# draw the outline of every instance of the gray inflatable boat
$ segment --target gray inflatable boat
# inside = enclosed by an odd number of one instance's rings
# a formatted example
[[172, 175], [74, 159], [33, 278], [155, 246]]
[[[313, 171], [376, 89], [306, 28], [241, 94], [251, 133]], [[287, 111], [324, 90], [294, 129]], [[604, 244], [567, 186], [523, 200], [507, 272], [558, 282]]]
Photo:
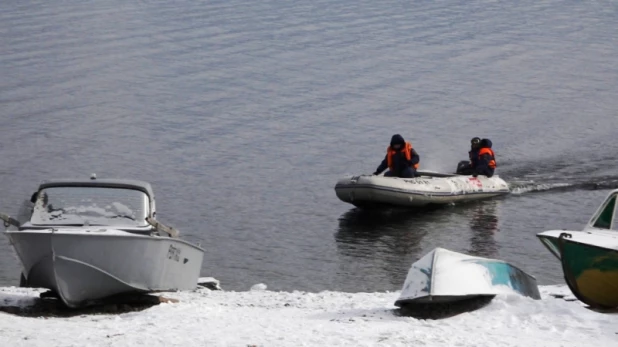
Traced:
[[497, 175], [491, 177], [481, 176], [476, 177], [464, 175], [446, 174], [431, 172], [418, 172], [421, 176], [413, 178], [402, 178], [371, 175], [347, 176], [339, 180], [335, 186], [337, 197], [342, 201], [360, 207], [419, 207], [454, 203], [485, 199], [510, 194], [508, 184]]

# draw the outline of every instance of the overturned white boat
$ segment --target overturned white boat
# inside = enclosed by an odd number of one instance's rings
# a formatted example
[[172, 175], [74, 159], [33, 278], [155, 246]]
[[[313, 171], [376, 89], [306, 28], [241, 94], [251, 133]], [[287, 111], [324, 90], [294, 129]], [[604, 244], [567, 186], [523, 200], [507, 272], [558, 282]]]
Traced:
[[516, 267], [506, 262], [501, 260], [472, 256], [451, 251], [438, 247], [413, 264], [408, 273], [400, 296], [394, 304], [399, 307], [412, 306], [416, 304], [439, 303], [448, 303], [485, 297], [492, 298], [499, 294], [516, 294], [540, 300], [540, 295], [535, 278]]
[[22, 265], [21, 286], [51, 289], [69, 308], [86, 305], [93, 301], [120, 294], [196, 289], [202, 263], [204, 250], [179, 238], [177, 230], [165, 226], [155, 220], [155, 203], [154, 194], [149, 183], [138, 181], [109, 179], [101, 180], [93, 178], [89, 180], [55, 180], [42, 183], [32, 197], [30, 207], [26, 204], [16, 219], [5, 215], [1, 216], [8, 228], [6, 233]]
[[339, 180], [335, 186], [336, 195], [341, 200], [359, 207], [378, 207], [385, 206], [408, 207], [421, 207], [429, 205], [439, 205], [476, 200], [486, 199], [509, 194], [510, 190], [507, 183], [496, 174], [490, 178], [481, 175], [477, 177], [452, 174], [444, 174], [419, 171], [420, 176], [413, 178], [402, 178], [371, 175], [348, 176]]

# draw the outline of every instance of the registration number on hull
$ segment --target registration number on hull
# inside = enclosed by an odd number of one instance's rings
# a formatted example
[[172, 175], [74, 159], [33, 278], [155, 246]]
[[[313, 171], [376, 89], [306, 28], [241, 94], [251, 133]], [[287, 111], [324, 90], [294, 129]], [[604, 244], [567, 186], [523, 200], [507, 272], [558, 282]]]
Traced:
[[432, 183], [431, 181], [423, 179], [410, 179], [408, 180], [404, 180], [404, 182], [412, 184], [424, 184], [428, 185]]
[[170, 245], [168, 249], [167, 258], [175, 261], [178, 262], [180, 257], [181, 249], [173, 246], [174, 245]]

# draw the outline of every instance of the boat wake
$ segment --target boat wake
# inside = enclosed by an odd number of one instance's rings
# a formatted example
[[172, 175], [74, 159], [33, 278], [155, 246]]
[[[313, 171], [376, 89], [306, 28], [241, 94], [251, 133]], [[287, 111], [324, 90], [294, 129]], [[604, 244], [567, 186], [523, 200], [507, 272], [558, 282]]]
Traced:
[[557, 179], [545, 179], [541, 178], [537, 180], [512, 180], [506, 179], [512, 194], [519, 195], [529, 193], [562, 192], [567, 192], [583, 190], [601, 190], [618, 189], [618, 176], [605, 176], [603, 177], [567, 178]]
[[[570, 152], [562, 156], [524, 161], [503, 161], [498, 173], [508, 184], [512, 194], [570, 192], [584, 190], [608, 190], [618, 188], [618, 178], [616, 174], [618, 167], [618, 157], [613, 153]], [[573, 157], [585, 158], [585, 161], [574, 163]]]

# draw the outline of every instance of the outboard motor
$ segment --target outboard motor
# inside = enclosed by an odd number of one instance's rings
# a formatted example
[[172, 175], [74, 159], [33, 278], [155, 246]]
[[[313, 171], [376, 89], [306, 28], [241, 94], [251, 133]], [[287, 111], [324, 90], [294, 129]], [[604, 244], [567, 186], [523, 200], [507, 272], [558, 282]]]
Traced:
[[458, 163], [456, 171], [456, 174], [463, 175], [472, 175], [473, 173], [472, 167], [470, 166], [470, 162], [466, 160], [463, 160]]

